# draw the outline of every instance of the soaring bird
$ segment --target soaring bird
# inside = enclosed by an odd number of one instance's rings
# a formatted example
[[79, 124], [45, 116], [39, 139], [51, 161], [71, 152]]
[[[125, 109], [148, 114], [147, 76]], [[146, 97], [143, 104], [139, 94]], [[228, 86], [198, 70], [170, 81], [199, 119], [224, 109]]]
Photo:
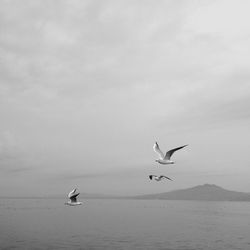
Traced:
[[154, 175], [149, 175], [150, 180], [154, 180], [153, 179], [157, 181], [160, 181], [164, 179], [164, 178], [172, 181], [172, 179], [166, 176], [162, 175], [158, 176]]
[[156, 141], [155, 144], [153, 146], [154, 151], [159, 155], [159, 159], [156, 160], [157, 163], [158, 161], [158, 163], [166, 165], [167, 164], [174, 164], [174, 161], [170, 160], [170, 159], [174, 152], [187, 146], [188, 145], [186, 145], [172, 149], [166, 152], [165, 157], [164, 155], [160, 148], [159, 147], [158, 143]]
[[79, 202], [77, 201], [77, 197], [80, 193], [78, 192], [77, 194], [76, 191], [77, 190], [76, 188], [74, 189], [70, 192], [69, 191], [68, 197], [70, 200], [64, 204], [73, 206], [77, 205], [81, 205], [82, 203], [83, 202]]

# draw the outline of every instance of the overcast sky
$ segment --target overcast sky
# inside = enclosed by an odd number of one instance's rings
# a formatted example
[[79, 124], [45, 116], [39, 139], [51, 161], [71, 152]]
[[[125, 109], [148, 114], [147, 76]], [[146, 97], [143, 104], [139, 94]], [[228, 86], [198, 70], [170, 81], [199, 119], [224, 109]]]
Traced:
[[[214, 0], [206, 1], [127, 1], [37, 0], [0, 0], [0, 196], [15, 196], [57, 194], [63, 195], [76, 186], [83, 193], [138, 194], [163, 192], [207, 183], [216, 184], [228, 189], [250, 192], [250, 28], [249, 1]], [[175, 165], [163, 166], [154, 162], [157, 157], [152, 148], [156, 139], [163, 151], [186, 144], [190, 145], [174, 155]], [[172, 178], [173, 182], [153, 182], [148, 179], [148, 174], [164, 174]]]

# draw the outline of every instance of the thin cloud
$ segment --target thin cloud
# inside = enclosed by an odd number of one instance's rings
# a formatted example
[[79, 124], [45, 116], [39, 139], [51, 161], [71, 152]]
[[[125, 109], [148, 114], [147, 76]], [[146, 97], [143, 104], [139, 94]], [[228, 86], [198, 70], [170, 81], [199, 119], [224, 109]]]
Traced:
[[[187, 95], [182, 97], [183, 107], [168, 115], [160, 120], [159, 127], [166, 126], [170, 129], [192, 130], [193, 129], [197, 130], [217, 127], [234, 125], [243, 122], [250, 122], [250, 112], [248, 107], [250, 106], [250, 93], [248, 90], [250, 86], [250, 83], [245, 83], [246, 79], [244, 77], [244, 81], [231, 84], [228, 82], [224, 83], [224, 80], [206, 88], [205, 85], [201, 88]], [[237, 77], [241, 80], [241, 75]]]
[[8, 130], [4, 130], [0, 135], [0, 171], [2, 171], [6, 173], [19, 173], [29, 171], [35, 168], [31, 167], [30, 159], [26, 153], [24, 151], [22, 146], [20, 145], [15, 136], [15, 134]]
[[65, 172], [59, 174], [58, 177], [60, 178], [72, 180], [77, 179], [99, 179], [122, 178], [126, 178], [124, 179], [130, 178], [137, 177], [141, 175], [143, 173], [144, 175], [149, 166], [145, 166], [144, 164], [143, 168], [137, 166], [132, 168], [130, 167], [124, 167], [122, 170], [121, 168], [111, 169], [101, 172], [101, 171], [97, 173], [91, 173], [81, 174], [83, 173], [75, 174], [76, 173], [73, 174], [66, 171], [63, 171]]
[[4, 171], [8, 173], [15, 174], [26, 172], [32, 171], [35, 170], [31, 167], [25, 166], [12, 167], [8, 166], [9, 167], [5, 167]]
[[63, 175], [63, 178], [71, 180], [78, 179], [88, 179], [101, 178], [109, 176], [107, 173], [95, 173], [91, 174], [67, 174]]

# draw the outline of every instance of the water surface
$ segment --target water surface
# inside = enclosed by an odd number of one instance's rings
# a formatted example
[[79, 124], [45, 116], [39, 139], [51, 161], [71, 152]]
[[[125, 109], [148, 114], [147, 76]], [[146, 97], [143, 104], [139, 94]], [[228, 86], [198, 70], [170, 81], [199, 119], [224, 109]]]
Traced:
[[110, 249], [144, 249], [189, 250], [210, 249], [223, 250], [250, 249], [250, 202], [206, 202], [184, 201], [161, 201], [139, 200], [85, 200], [83, 205], [74, 207], [64, 205], [65, 200], [57, 199], [0, 199], [0, 237], [1, 249]]

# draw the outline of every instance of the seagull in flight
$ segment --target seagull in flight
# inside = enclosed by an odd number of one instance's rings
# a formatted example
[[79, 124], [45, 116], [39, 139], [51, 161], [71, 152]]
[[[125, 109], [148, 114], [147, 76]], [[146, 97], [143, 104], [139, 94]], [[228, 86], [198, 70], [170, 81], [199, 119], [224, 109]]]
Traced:
[[183, 148], [187, 146], [188, 145], [186, 145], [172, 149], [166, 152], [165, 157], [164, 155], [160, 148], [159, 147], [158, 143], [156, 141], [155, 144], [153, 146], [154, 151], [159, 155], [159, 159], [156, 160], [157, 163], [158, 161], [158, 163], [166, 165], [167, 164], [174, 164], [174, 161], [170, 160], [170, 159], [174, 152]]
[[154, 175], [149, 175], [150, 180], [154, 180], [153, 179], [157, 181], [160, 181], [164, 179], [164, 178], [172, 181], [173, 180], [168, 177], [163, 175], [158, 176]]
[[77, 192], [79, 193], [76, 192], [77, 189], [76, 188], [74, 189], [70, 192], [69, 191], [68, 197], [70, 200], [64, 204], [74, 206], [78, 205], [81, 205], [82, 203], [83, 202], [78, 202], [77, 200], [77, 196], [81, 193]]

